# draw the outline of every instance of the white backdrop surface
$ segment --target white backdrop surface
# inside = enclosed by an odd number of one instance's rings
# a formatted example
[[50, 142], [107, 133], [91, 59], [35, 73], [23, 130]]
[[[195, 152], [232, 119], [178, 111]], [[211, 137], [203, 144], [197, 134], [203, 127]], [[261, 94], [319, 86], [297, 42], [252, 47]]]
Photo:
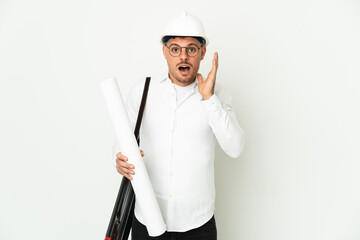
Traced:
[[238, 118], [247, 136], [244, 152], [239, 159], [230, 159], [218, 147], [216, 165], [217, 208], [216, 212], [219, 240], [360, 240], [360, 155], [359, 151], [360, 137], [360, 2], [347, 0], [201, 1], [94, 1], [76, 0], [50, 1], [0, 0], [0, 239], [103, 239], [121, 179], [114, 168], [111, 150], [114, 134], [98, 85], [99, 80], [117, 76], [124, 96], [137, 79], [163, 73], [168, 68], [161, 52], [159, 37], [166, 22], [170, 17], [185, 10], [199, 17], [205, 25], [210, 40], [207, 55], [199, 71], [206, 75], [211, 67], [211, 59], [214, 52], [219, 51], [218, 80], [230, 90]]

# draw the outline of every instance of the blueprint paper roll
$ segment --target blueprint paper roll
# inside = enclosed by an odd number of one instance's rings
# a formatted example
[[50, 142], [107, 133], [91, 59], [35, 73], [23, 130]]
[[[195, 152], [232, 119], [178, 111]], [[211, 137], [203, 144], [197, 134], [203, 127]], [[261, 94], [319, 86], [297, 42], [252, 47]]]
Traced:
[[117, 82], [115, 78], [109, 78], [99, 83], [110, 117], [115, 133], [116, 138], [121, 148], [122, 153], [128, 157], [128, 162], [135, 166], [135, 173], [131, 182], [135, 193], [136, 199], [142, 211], [145, 223], [150, 236], [158, 236], [164, 233], [166, 229], [166, 227], [159, 207], [144, 163], [141, 156], [140, 151], [135, 138], [133, 130], [128, 119], [127, 112], [125, 108]]

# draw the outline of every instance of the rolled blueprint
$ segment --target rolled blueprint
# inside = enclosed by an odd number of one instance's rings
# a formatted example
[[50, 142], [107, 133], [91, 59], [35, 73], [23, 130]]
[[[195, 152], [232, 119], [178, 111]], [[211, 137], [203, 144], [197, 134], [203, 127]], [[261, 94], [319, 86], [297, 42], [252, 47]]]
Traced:
[[146, 227], [150, 236], [158, 236], [164, 233], [166, 229], [166, 227], [159, 207], [144, 163], [132, 129], [126, 111], [117, 82], [115, 78], [110, 78], [99, 83], [110, 117], [115, 133], [116, 138], [121, 148], [122, 153], [128, 157], [128, 162], [134, 165], [136, 173], [131, 181], [135, 193], [136, 199], [142, 211]]

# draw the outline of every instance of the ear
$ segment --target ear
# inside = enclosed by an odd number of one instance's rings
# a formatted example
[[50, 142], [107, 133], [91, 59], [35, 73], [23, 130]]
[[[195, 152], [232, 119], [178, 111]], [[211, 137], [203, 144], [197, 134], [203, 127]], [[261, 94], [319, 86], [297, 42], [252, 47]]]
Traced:
[[162, 48], [164, 57], [166, 58], [166, 48], [164, 44]]
[[207, 48], [206, 50], [206, 46], [202, 46], [201, 56], [201, 60], [203, 60], [205, 56]]

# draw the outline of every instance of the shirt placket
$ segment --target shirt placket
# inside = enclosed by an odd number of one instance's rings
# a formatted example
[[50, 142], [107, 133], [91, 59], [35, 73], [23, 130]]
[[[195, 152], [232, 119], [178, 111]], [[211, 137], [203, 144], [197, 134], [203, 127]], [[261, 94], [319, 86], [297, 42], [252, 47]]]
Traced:
[[174, 214], [175, 194], [174, 196], [175, 190], [174, 168], [175, 155], [176, 157], [174, 150], [174, 141], [176, 125], [176, 114], [177, 108], [176, 93], [174, 89], [172, 89], [171, 106], [172, 115], [171, 116], [171, 128], [170, 132], [171, 136], [170, 149], [170, 157], [169, 166], [170, 166], [168, 174], [170, 187], [169, 186], [168, 205], [168, 219], [171, 221], [168, 221], [172, 223], [175, 219], [173, 219]]

